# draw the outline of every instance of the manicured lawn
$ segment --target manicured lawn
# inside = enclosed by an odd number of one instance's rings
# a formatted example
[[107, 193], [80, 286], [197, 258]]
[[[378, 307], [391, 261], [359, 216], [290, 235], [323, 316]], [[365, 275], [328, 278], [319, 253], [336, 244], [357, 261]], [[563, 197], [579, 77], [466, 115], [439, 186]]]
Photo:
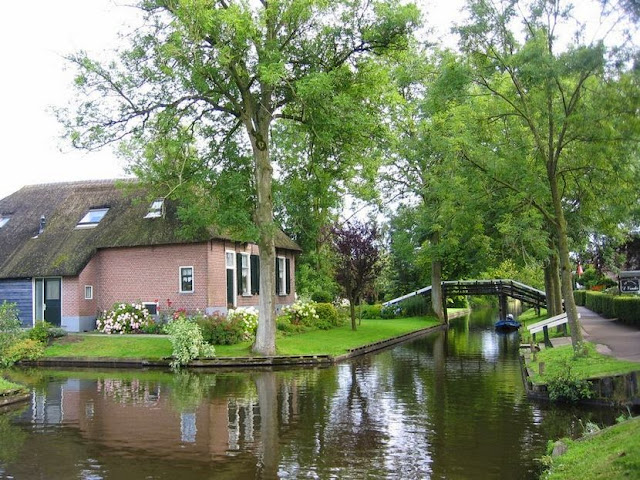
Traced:
[[4, 395], [7, 393], [22, 389], [23, 387], [14, 383], [8, 381], [1, 377], [0, 378], [0, 396]]
[[112, 335], [90, 334], [92, 335], [69, 335], [58, 340], [45, 349], [45, 357], [96, 357], [157, 359], [171, 356], [172, 348], [169, 338], [165, 336]]
[[[621, 360], [596, 352], [593, 344], [587, 343], [588, 355], [583, 357], [574, 358], [573, 349], [571, 345], [545, 349], [537, 353], [535, 362], [531, 361], [530, 365], [535, 373], [532, 380], [537, 383], [546, 383], [547, 379], [552, 378], [565, 370], [569, 364], [572, 372], [580, 378], [590, 378], [609, 375], [629, 373], [636, 370], [640, 370], [640, 363]], [[539, 370], [538, 365], [541, 361], [545, 363], [545, 371], [543, 377], [538, 374]]]
[[[279, 355], [297, 355], [320, 354], [340, 355], [346, 353], [348, 349], [390, 338], [438, 324], [436, 319], [429, 317], [414, 317], [388, 320], [363, 320], [357, 331], [352, 331], [350, 324], [330, 330], [316, 330], [295, 335], [278, 337], [277, 346]], [[100, 357], [157, 359], [171, 356], [172, 349], [168, 337], [161, 336], [111, 335], [71, 335], [57, 341], [46, 349], [45, 357]], [[215, 346], [217, 357], [251, 356], [250, 341], [234, 345]]]
[[577, 441], [567, 441], [569, 448], [564, 455], [554, 458], [550, 473], [542, 478], [553, 480], [568, 480], [578, 479], [582, 480], [599, 479], [625, 479], [640, 478], [640, 416], [606, 429], [590, 437]]

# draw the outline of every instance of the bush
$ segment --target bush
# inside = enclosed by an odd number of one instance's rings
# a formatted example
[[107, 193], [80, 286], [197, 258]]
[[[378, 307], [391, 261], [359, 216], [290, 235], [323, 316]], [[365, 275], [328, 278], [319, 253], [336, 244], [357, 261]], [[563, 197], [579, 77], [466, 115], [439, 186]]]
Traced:
[[603, 303], [605, 296], [603, 293], [594, 291], [587, 291], [585, 295], [585, 307], [597, 313], [602, 313], [603, 309]]
[[584, 290], [577, 290], [573, 292], [574, 298], [576, 305], [581, 306], [585, 306], [585, 301], [586, 293], [588, 293]]
[[203, 338], [206, 342], [215, 345], [230, 345], [242, 342], [245, 338], [245, 320], [239, 316], [229, 319], [225, 316], [218, 313], [198, 319], [197, 323], [201, 330]]
[[632, 325], [640, 326], [640, 296], [617, 296], [613, 298], [614, 309], [615, 315], [621, 322]]
[[102, 315], [96, 322], [97, 330], [108, 334], [117, 333], [121, 334], [128, 333], [140, 332], [153, 321], [147, 309], [142, 304], [133, 304], [121, 303], [113, 305], [112, 309]]
[[334, 300], [331, 294], [327, 292], [323, 291], [316, 291], [318, 292], [314, 292], [311, 296], [311, 300], [317, 303], [330, 303]]
[[401, 312], [401, 316], [408, 317], [422, 316], [427, 315], [431, 312], [430, 302], [425, 296], [421, 295], [417, 295], [404, 300], [400, 304], [402, 309]]
[[282, 309], [283, 314], [288, 316], [292, 325], [303, 325], [311, 327], [315, 327], [319, 318], [318, 314], [316, 312], [314, 303], [302, 300], [298, 300], [294, 304], [287, 306]]
[[366, 304], [360, 305], [361, 313], [361, 317], [364, 319], [377, 319], [381, 318], [381, 312], [382, 308], [383, 308], [381, 304], [376, 304], [372, 305]]
[[316, 326], [320, 329], [327, 330], [336, 327], [340, 325], [340, 318], [337, 310], [333, 304], [329, 303], [317, 303], [315, 306], [315, 311], [318, 318], [317, 319]]
[[570, 403], [576, 403], [581, 400], [590, 398], [594, 395], [590, 384], [586, 379], [581, 379], [572, 373], [571, 368], [571, 363], [567, 361], [561, 373], [547, 381], [547, 387], [550, 400], [559, 402]]
[[27, 336], [31, 339], [47, 344], [50, 339], [57, 338], [67, 335], [66, 331], [60, 327], [55, 327], [48, 322], [44, 321], [38, 321], [33, 328], [29, 330]]
[[18, 317], [18, 312], [16, 304], [4, 301], [0, 306], [0, 363], [5, 355], [6, 350], [19, 340], [22, 335], [21, 323]]
[[8, 347], [0, 359], [0, 366], [4, 367], [8, 367], [20, 360], [26, 359], [27, 360], [35, 360], [43, 356], [45, 347], [44, 343], [30, 338], [26, 338], [17, 341]]
[[173, 358], [170, 364], [173, 369], [177, 369], [194, 359], [202, 357], [213, 357], [215, 354], [215, 348], [205, 342], [199, 327], [194, 321], [181, 318], [166, 325], [166, 330], [170, 336], [170, 340], [174, 349], [172, 353]]
[[391, 319], [400, 317], [402, 313], [402, 307], [397, 304], [394, 304], [386, 306], [382, 306], [380, 313], [380, 317], [383, 319]]
[[298, 324], [296, 325], [292, 324], [288, 315], [284, 314], [277, 317], [276, 324], [277, 329], [285, 334], [294, 334], [303, 332], [308, 329], [303, 325]]
[[243, 339], [247, 341], [252, 341], [255, 337], [258, 324], [258, 311], [253, 307], [244, 308], [243, 306], [238, 308], [229, 310], [227, 316], [227, 320], [231, 322], [238, 322], [241, 324], [243, 331]]

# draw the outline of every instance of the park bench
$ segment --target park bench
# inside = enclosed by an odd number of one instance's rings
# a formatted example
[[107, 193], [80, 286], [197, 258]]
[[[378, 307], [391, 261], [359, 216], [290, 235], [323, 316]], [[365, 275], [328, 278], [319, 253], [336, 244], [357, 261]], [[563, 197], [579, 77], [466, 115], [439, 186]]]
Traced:
[[[527, 326], [528, 331], [532, 334], [533, 343], [535, 343], [536, 337], [536, 333], [542, 331], [544, 335], [544, 344], [548, 347], [552, 347], [549, 337], [548, 332], [548, 328], [555, 327], [568, 323], [566, 322], [568, 321], [566, 312], [561, 314]], [[580, 316], [578, 313], [578, 319]]]

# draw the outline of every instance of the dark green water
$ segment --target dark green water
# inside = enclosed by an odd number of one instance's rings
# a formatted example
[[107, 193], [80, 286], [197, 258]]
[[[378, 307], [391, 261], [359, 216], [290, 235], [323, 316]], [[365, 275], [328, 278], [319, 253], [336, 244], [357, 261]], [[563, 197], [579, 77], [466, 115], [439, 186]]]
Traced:
[[182, 373], [147, 371], [32, 370], [14, 372], [12, 378], [32, 386], [32, 402], [25, 407], [0, 414], [0, 479], [252, 479], [256, 478], [417, 479], [534, 479], [539, 471], [535, 458], [544, 455], [548, 439], [580, 434], [584, 422], [612, 423], [617, 411], [561, 409], [529, 401], [524, 395], [518, 361], [517, 334], [495, 334], [493, 312], [478, 312], [470, 318], [454, 320], [449, 332], [438, 332], [388, 350], [328, 368], [246, 372]]

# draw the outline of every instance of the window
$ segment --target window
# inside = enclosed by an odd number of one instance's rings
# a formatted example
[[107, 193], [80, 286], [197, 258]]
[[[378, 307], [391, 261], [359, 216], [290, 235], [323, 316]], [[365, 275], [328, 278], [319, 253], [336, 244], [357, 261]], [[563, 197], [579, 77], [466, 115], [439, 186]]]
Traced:
[[158, 311], [157, 309], [158, 305], [156, 302], [143, 302], [142, 304], [145, 309], [147, 310], [150, 315], [157, 315]]
[[5, 216], [0, 215], [0, 228], [1, 228], [7, 224], [10, 218], [11, 217]]
[[179, 272], [180, 270], [180, 293], [190, 293], [194, 292], [193, 273], [193, 267], [180, 267]]
[[286, 265], [284, 257], [276, 257], [276, 293], [279, 295], [285, 295], [286, 290], [285, 277]]
[[110, 208], [91, 208], [80, 221], [75, 228], [91, 228], [97, 226], [98, 224], [106, 214]]
[[240, 253], [239, 258], [241, 267], [240, 290], [242, 295], [249, 296], [251, 295], [251, 283], [250, 260], [250, 255], [246, 253]]
[[144, 218], [158, 218], [162, 216], [164, 207], [164, 199], [155, 199], [152, 203], [147, 214], [146, 214]]
[[91, 285], [85, 285], [84, 290], [84, 296], [85, 300], [92, 300], [93, 298], [93, 286]]

